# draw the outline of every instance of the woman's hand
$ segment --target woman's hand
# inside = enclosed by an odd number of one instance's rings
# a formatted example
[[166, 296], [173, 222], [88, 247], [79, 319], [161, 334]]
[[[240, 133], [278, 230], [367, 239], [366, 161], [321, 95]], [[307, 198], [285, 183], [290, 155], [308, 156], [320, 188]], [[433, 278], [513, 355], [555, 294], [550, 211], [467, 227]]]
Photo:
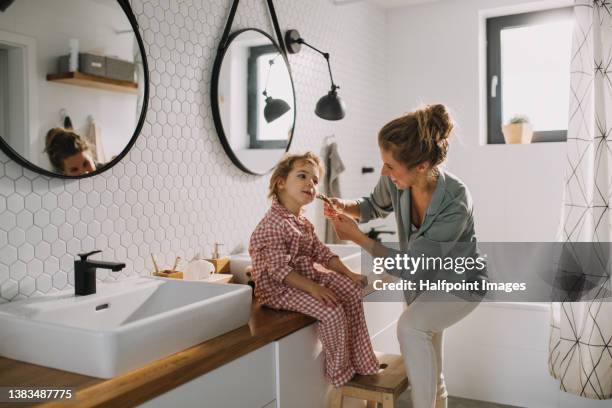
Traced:
[[339, 214], [332, 219], [333, 226], [337, 235], [339, 239], [344, 240], [350, 240], [356, 242], [360, 237], [364, 235], [358, 227], [356, 222], [351, 218], [344, 214]]
[[325, 287], [318, 284], [314, 284], [309, 291], [309, 294], [318, 300], [323, 302], [329, 306], [335, 305], [339, 305], [340, 303], [337, 298], [333, 291]]
[[351, 272], [350, 273], [346, 275], [355, 283], [359, 285], [362, 289], [366, 287], [367, 287], [368, 283], [367, 277], [363, 275]]
[[332, 219], [336, 218], [339, 214], [343, 214], [346, 208], [346, 204], [343, 200], [336, 198], [328, 198], [331, 203], [331, 206], [328, 202], [324, 202], [324, 213], [325, 217]]

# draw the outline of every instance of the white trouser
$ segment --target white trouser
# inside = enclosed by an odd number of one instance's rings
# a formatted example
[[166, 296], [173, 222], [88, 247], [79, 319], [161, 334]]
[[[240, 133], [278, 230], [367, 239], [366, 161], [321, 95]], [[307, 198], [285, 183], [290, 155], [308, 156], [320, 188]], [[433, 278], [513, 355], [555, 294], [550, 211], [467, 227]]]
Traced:
[[[407, 371], [408, 378], [411, 385], [411, 396], [413, 408], [447, 408], [447, 393], [442, 372], [443, 354], [443, 330], [461, 320], [478, 306], [479, 302], [475, 301], [470, 302], [449, 294], [434, 292], [424, 292], [416, 300], [409, 304], [398, 320], [397, 333], [401, 351]], [[439, 300], [443, 295], [446, 300]]]

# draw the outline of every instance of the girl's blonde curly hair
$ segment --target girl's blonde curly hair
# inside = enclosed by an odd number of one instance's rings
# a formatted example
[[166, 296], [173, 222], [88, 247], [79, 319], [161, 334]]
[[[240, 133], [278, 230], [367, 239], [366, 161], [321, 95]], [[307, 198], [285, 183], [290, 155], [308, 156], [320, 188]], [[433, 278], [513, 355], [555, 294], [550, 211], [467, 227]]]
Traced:
[[286, 179], [291, 171], [297, 163], [305, 162], [309, 162], [316, 166], [319, 170], [319, 176], [321, 179], [324, 175], [324, 166], [321, 159], [317, 155], [310, 151], [303, 154], [292, 154], [286, 153], [275, 167], [270, 178], [268, 194], [268, 198], [279, 198], [278, 184], [280, 180]]

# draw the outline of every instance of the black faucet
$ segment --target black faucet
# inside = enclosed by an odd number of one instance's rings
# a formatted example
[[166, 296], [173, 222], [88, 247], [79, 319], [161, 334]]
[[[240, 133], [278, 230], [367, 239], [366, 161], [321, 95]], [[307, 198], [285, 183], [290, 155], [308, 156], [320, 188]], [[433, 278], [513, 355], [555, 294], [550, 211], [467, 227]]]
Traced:
[[102, 252], [101, 249], [87, 253], [77, 255], [82, 259], [74, 261], [74, 268], [75, 296], [82, 296], [96, 293], [96, 269], [99, 268], [109, 269], [115, 272], [122, 270], [126, 266], [125, 263], [112, 262], [92, 260], [87, 260], [88, 256]]
[[367, 236], [372, 239], [379, 242], [381, 241], [379, 237], [379, 235], [384, 234], [388, 234], [393, 235], [396, 233], [393, 231], [387, 231], [379, 230], [375, 227], [373, 227], [367, 232]]

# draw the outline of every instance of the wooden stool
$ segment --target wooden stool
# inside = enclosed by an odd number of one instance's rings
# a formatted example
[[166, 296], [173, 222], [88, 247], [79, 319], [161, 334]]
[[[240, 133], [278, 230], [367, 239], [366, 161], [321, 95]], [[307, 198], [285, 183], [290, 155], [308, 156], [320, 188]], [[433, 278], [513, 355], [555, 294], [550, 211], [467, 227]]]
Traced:
[[380, 363], [379, 374], [366, 376], [357, 375], [351, 380], [343, 386], [335, 390], [332, 396], [330, 408], [342, 408], [343, 397], [346, 396], [359, 399], [366, 400], [369, 408], [376, 408], [378, 403], [381, 403], [383, 408], [391, 408], [395, 407], [395, 399], [408, 388], [408, 381], [402, 357], [398, 355], [390, 354], [376, 353]]

